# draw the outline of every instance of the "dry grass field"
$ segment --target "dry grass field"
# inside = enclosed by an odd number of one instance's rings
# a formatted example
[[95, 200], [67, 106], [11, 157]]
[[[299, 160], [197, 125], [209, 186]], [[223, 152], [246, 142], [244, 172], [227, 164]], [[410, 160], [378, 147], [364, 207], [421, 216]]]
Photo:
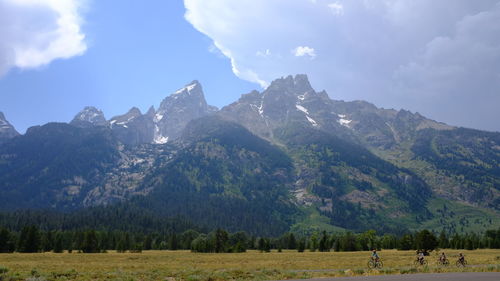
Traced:
[[299, 278], [386, 274], [401, 274], [423, 272], [482, 271], [500, 271], [500, 250], [487, 250], [463, 251], [469, 264], [466, 268], [457, 268], [454, 264], [458, 250], [446, 250], [452, 262], [449, 267], [439, 267], [436, 263], [436, 256], [432, 255], [428, 258], [430, 264], [426, 267], [413, 268], [414, 251], [407, 251], [386, 250], [379, 252], [385, 264], [382, 270], [370, 270], [366, 267], [370, 252], [308, 252], [300, 253], [293, 251], [262, 253], [254, 251], [238, 254], [203, 254], [184, 251], [148, 251], [141, 253], [118, 253], [112, 252], [100, 254], [65, 253], [61, 254], [48, 253], [40, 254], [0, 254], [0, 268], [7, 268], [8, 272], [3, 274], [0, 280], [160, 280], [269, 280]]

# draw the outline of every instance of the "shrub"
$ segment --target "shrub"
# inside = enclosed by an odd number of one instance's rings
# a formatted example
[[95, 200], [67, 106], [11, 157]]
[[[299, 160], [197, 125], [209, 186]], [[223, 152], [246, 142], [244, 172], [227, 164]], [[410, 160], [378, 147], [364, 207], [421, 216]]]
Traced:
[[8, 272], [10, 270], [8, 268], [1, 266], [0, 267], [0, 274], [4, 274]]

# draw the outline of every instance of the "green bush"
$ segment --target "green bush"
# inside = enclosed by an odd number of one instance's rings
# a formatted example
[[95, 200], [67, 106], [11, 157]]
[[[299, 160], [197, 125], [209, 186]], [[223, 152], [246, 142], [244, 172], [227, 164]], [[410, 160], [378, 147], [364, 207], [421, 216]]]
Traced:
[[4, 274], [8, 272], [10, 270], [8, 268], [1, 266], [0, 267], [0, 274]]

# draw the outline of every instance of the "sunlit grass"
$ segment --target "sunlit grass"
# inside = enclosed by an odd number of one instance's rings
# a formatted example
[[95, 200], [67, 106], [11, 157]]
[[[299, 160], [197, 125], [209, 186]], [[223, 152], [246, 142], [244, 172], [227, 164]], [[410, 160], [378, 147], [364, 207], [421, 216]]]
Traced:
[[500, 250], [487, 250], [463, 251], [470, 265], [464, 269], [458, 268], [454, 265], [459, 250], [446, 250], [452, 264], [447, 267], [439, 267], [436, 263], [437, 258], [433, 255], [428, 258], [430, 266], [415, 268], [412, 265], [415, 253], [411, 251], [386, 250], [380, 252], [385, 267], [378, 271], [369, 270], [366, 266], [370, 252], [308, 252], [300, 253], [293, 251], [262, 253], [254, 251], [238, 254], [204, 254], [185, 251], [148, 251], [141, 253], [118, 253], [112, 252], [101, 254], [64, 253], [60, 254], [49, 253], [39, 254], [0, 254], [0, 266], [10, 269], [6, 275], [14, 280], [22, 280], [33, 275], [39, 275], [47, 280], [171, 280], [169, 277], [179, 280], [260, 280], [360, 275], [393, 274], [425, 272], [478, 271], [500, 271]]

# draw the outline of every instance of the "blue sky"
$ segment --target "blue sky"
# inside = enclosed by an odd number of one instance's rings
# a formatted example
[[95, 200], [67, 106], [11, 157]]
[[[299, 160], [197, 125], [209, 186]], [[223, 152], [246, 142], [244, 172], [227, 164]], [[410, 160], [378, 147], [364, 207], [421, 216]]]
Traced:
[[102, 109], [107, 118], [124, 113], [133, 106], [137, 106], [144, 112], [152, 105], [158, 106], [162, 99], [172, 92], [195, 79], [202, 83], [208, 103], [218, 106], [226, 105], [238, 98], [241, 94], [260, 87], [258, 85], [238, 78], [232, 73], [229, 58], [209, 52], [212, 41], [192, 27], [184, 18], [185, 9], [182, 1], [149, 1], [147, 6], [141, 1], [127, 1], [118, 6], [116, 1], [92, 1], [83, 14], [85, 21], [81, 28], [86, 37], [87, 49], [84, 54], [67, 59], [57, 59], [47, 65], [34, 69], [25, 69], [13, 68], [4, 76], [0, 78], [0, 109], [18, 130], [23, 131], [28, 127], [53, 121], [69, 122], [77, 112], [87, 105], [92, 105]]
[[195, 79], [202, 83], [208, 103], [221, 107], [234, 101], [242, 94], [254, 89], [261, 89], [274, 79], [288, 74], [307, 73], [316, 90], [327, 90], [331, 98], [346, 100], [366, 100], [384, 108], [407, 109], [448, 124], [488, 130], [500, 131], [500, 10], [500, 0], [417, 0], [167, 0], [132, 1], [70, 0], [0, 0], [0, 109], [19, 131], [23, 132], [27, 127], [54, 121], [67, 122], [86, 105], [93, 105], [103, 110], [107, 118], [124, 113], [134, 105], [145, 111], [151, 105], [157, 106], [165, 96]]

